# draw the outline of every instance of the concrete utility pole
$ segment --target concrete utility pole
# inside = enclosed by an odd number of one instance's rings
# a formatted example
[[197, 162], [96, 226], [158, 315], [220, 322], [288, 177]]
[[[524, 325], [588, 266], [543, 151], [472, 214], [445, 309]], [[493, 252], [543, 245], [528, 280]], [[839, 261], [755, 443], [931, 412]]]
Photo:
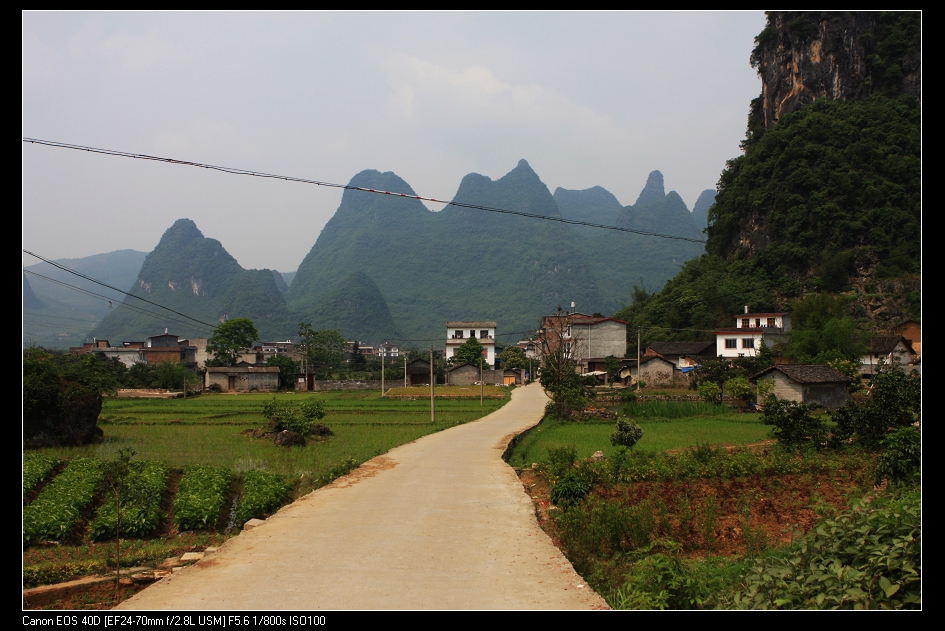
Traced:
[[430, 351], [430, 392], [431, 414], [431, 423], [435, 424], [435, 415], [434, 392], [435, 375], [434, 374], [434, 358], [433, 349], [431, 346]]
[[381, 394], [383, 398], [385, 395], [385, 378], [384, 369], [385, 365], [384, 360], [385, 354], [383, 349], [381, 353], [382, 363], [382, 380], [381, 378], [382, 383]]
[[640, 392], [641, 364], [640, 365], [641, 357], [641, 351], [640, 347], [641, 339], [641, 328], [638, 327], [638, 334], [637, 345], [638, 349], [637, 354], [637, 369], [638, 367], [637, 376], [637, 392]]
[[483, 408], [483, 392], [484, 388], [483, 379], [483, 362], [480, 358], [480, 404]]
[[408, 388], [407, 379], [407, 357], [408, 356], [404, 355], [404, 388]]

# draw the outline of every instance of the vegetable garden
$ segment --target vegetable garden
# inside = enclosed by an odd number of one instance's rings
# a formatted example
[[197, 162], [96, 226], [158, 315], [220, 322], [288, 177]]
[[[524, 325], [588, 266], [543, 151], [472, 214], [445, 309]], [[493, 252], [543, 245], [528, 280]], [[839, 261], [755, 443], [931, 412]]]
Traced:
[[[168, 557], [222, 543], [229, 536], [237, 534], [248, 519], [266, 517], [290, 501], [351, 471], [364, 461], [423, 435], [476, 419], [495, 410], [508, 400], [508, 390], [503, 389], [503, 398], [458, 400], [437, 401], [437, 423], [430, 422], [428, 401], [390, 400], [375, 392], [329, 392], [316, 395], [275, 394], [279, 407], [318, 401], [326, 413], [322, 420], [335, 434], [299, 447], [284, 448], [257, 437], [253, 430], [267, 424], [266, 410], [273, 407], [273, 395], [207, 395], [191, 399], [144, 400], [106, 399], [99, 423], [106, 436], [101, 444], [31, 450], [23, 454], [24, 588], [115, 570], [115, 538], [120, 518], [120, 557], [122, 567], [155, 566]], [[131, 448], [136, 453], [123, 475], [119, 496], [109, 484], [108, 472], [117, 455]]]

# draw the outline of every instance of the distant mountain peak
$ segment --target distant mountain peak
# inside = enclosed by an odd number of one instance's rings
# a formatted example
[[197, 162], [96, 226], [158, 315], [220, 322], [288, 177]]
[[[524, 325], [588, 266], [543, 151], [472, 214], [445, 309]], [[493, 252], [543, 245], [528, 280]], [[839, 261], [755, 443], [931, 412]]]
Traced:
[[664, 179], [662, 173], [657, 170], [653, 170], [648, 176], [646, 183], [635, 204], [636, 205], [662, 201], [665, 196]]
[[520, 159], [517, 164], [517, 167], [528, 168], [526, 169], [532, 170], [528, 162], [524, 159]]
[[193, 220], [186, 218], [180, 218], [164, 233], [162, 239], [169, 238], [177, 241], [188, 242], [197, 239], [205, 238]]

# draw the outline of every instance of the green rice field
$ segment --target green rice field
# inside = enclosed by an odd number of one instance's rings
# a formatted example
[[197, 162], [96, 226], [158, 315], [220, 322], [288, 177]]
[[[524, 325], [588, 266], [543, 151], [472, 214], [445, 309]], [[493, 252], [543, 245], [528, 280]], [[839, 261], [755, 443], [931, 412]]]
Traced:
[[[644, 451], [661, 451], [693, 447], [700, 444], [721, 445], [739, 445], [753, 443], [769, 439], [771, 428], [763, 424], [761, 414], [731, 412], [726, 406], [716, 406], [699, 403], [653, 401], [645, 403], [630, 404], [631, 410], [621, 410], [621, 414], [628, 416], [643, 429], [643, 437], [633, 449]], [[509, 461], [514, 466], [528, 466], [548, 459], [548, 449], [572, 446], [576, 447], [578, 458], [587, 458], [598, 450], [609, 456], [617, 450], [610, 442], [610, 436], [614, 433], [616, 421], [611, 419], [578, 422], [548, 418], [524, 435], [514, 449]]]
[[[503, 399], [486, 399], [481, 408], [479, 400], [436, 400], [436, 424], [431, 423], [429, 400], [398, 400], [382, 398], [379, 392], [350, 391], [340, 392], [258, 394], [211, 394], [188, 399], [106, 399], [98, 424], [106, 436], [101, 444], [40, 450], [45, 454], [63, 459], [87, 456], [111, 460], [120, 448], [134, 448], [137, 459], [162, 461], [175, 468], [196, 464], [223, 466], [236, 471], [265, 470], [277, 473], [318, 477], [351, 459], [361, 462], [430, 433], [477, 419], [501, 407], [509, 399], [508, 391]], [[327, 440], [310, 442], [304, 447], [286, 448], [273, 445], [271, 440], [250, 438], [241, 431], [266, 425], [266, 419], [262, 415], [263, 404], [274, 397], [300, 403], [310, 397], [316, 397], [324, 406], [327, 415], [320, 421], [335, 433]]]

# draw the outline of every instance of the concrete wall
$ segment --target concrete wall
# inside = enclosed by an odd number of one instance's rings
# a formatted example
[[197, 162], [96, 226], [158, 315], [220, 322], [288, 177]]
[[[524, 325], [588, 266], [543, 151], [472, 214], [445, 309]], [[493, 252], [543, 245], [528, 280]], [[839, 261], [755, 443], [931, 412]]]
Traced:
[[[354, 381], [324, 380], [315, 380], [313, 390], [317, 391], [338, 390], [381, 390], [381, 380]], [[385, 379], [384, 386], [386, 389], [403, 387], [403, 378], [401, 374], [400, 379]]]
[[807, 403], [816, 403], [828, 408], [836, 408], [844, 405], [849, 398], [849, 394], [844, 386], [840, 384], [808, 384], [804, 386], [804, 401]]
[[777, 399], [801, 402], [804, 394], [802, 385], [795, 382], [779, 371], [775, 370], [770, 372], [771, 378], [775, 383], [772, 393]]
[[591, 325], [581, 324], [575, 324], [571, 326], [571, 339], [574, 357], [579, 360], [611, 356], [622, 358], [626, 352], [627, 347], [626, 332], [626, 325], [610, 320]]
[[[452, 385], [465, 386], [477, 384], [480, 380], [480, 373], [478, 368], [470, 365], [467, 365], [448, 372], [446, 376], [447, 385]], [[482, 370], [482, 381], [486, 384], [503, 384], [504, 380], [504, 370]]]
[[214, 384], [218, 384], [223, 391], [230, 391], [230, 375], [235, 375], [235, 391], [242, 392], [254, 390], [265, 391], [278, 389], [279, 381], [279, 372], [257, 372], [225, 371], [215, 372], [208, 371], [205, 376], [205, 387], [209, 387]]

